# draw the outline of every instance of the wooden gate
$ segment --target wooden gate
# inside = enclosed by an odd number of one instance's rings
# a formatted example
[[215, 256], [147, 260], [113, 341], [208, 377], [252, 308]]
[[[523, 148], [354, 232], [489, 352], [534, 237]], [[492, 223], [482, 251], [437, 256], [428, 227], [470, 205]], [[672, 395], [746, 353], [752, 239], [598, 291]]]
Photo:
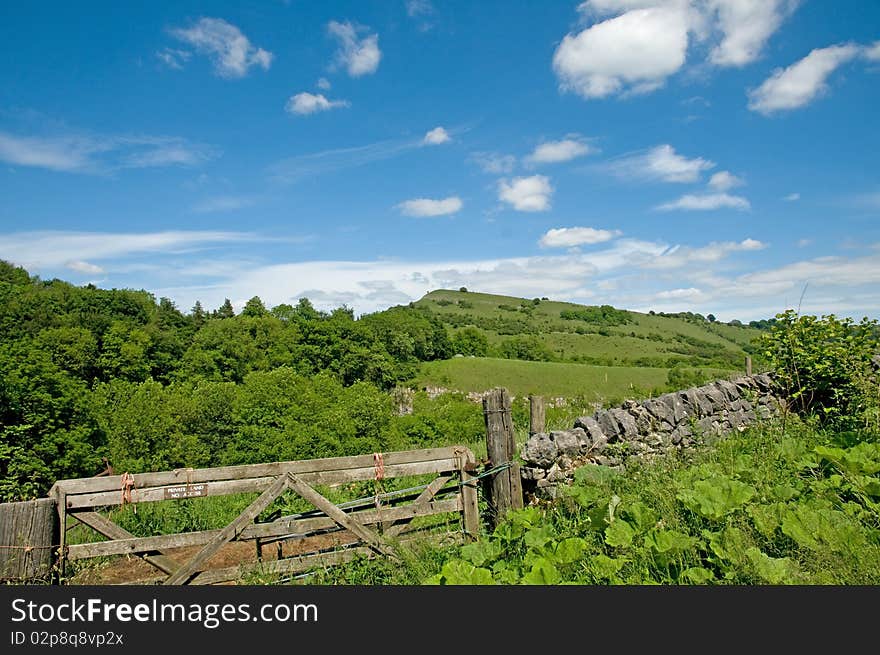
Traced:
[[[68, 561], [111, 555], [135, 554], [160, 571], [163, 576], [146, 581], [167, 584], [210, 584], [234, 581], [250, 571], [272, 574], [293, 574], [316, 567], [343, 563], [361, 555], [396, 557], [395, 542], [410, 529], [413, 518], [446, 513], [461, 513], [463, 532], [475, 538], [479, 531], [475, 457], [465, 446], [448, 447], [357, 456], [200, 469], [192, 469], [56, 481], [49, 494], [55, 500], [61, 527], [72, 517], [109, 540], [66, 545], [66, 530], [60, 530], [60, 571]], [[126, 504], [245, 493], [258, 492], [262, 494], [223, 529], [144, 537], [136, 537], [108, 519], [98, 509]], [[226, 544], [233, 541], [254, 541], [259, 556], [265, 543], [313, 539], [317, 546], [310, 552], [279, 559], [223, 568], [208, 569], [209, 560]], [[334, 505], [314, 487], [428, 474], [436, 475], [431, 482], [398, 492], [379, 494], [369, 503]], [[316, 508], [312, 511], [255, 524], [255, 520], [273, 501], [290, 489]], [[347, 532], [356, 543], [340, 550], [321, 552], [318, 536], [330, 531]], [[202, 547], [185, 561], [167, 551], [186, 546]]]

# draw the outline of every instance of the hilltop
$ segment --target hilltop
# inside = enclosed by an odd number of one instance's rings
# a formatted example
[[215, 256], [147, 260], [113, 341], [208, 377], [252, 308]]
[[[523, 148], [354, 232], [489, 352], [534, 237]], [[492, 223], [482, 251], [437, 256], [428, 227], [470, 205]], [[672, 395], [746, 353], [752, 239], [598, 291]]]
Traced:
[[757, 327], [720, 323], [695, 313], [647, 314], [617, 309], [608, 305], [589, 306], [540, 298], [529, 299], [459, 290], [435, 290], [411, 305], [431, 315], [447, 327], [455, 351], [465, 358], [423, 363], [419, 380], [424, 385], [448, 386], [465, 391], [476, 391], [503, 384], [523, 394], [533, 389], [570, 396], [576, 388], [603, 388], [605, 393], [621, 394], [631, 388], [652, 389], [669, 382], [687, 383], [741, 369], [746, 355], [753, 354], [752, 340], [761, 332]]

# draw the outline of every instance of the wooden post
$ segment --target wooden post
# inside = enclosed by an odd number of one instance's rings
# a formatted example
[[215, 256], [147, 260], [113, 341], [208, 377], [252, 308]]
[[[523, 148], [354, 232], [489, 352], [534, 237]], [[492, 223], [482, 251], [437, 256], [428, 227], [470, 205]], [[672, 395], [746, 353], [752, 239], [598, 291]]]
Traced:
[[745, 359], [745, 369], [747, 377], [752, 375], [752, 361], [751, 356], [746, 356]]
[[509, 510], [523, 508], [523, 499], [519, 465], [516, 461], [517, 453], [511, 411], [511, 403], [510, 396], [506, 389], [495, 389], [483, 398], [484, 417], [486, 428], [487, 450], [490, 467], [510, 463], [510, 467], [492, 476], [490, 501], [495, 511], [493, 520], [496, 524]]
[[54, 551], [59, 538], [58, 521], [55, 501], [51, 499], [39, 499], [35, 500], [0, 504], [0, 580], [15, 581], [19, 583], [32, 583], [41, 579], [46, 580], [51, 576], [54, 559]]
[[478, 481], [474, 474], [476, 470], [476, 463], [472, 452], [467, 450], [461, 459], [459, 468], [460, 474], [462, 502], [463, 526], [466, 534], [475, 539], [479, 537], [480, 527], [480, 521], [478, 501], [478, 491], [477, 487]]
[[545, 432], [545, 413], [544, 400], [542, 396], [529, 395], [530, 409], [530, 421], [529, 436]]

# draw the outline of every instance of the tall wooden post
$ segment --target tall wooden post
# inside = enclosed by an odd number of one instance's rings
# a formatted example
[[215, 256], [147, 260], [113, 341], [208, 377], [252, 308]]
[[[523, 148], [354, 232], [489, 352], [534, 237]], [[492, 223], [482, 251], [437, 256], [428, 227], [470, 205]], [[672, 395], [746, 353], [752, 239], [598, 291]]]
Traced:
[[530, 419], [529, 436], [545, 432], [545, 413], [544, 400], [542, 396], [529, 395], [530, 409]]
[[745, 359], [745, 369], [747, 377], [752, 375], [752, 360], [751, 356], [746, 356]]
[[484, 397], [483, 404], [489, 465], [492, 467], [508, 463], [510, 467], [493, 474], [490, 489], [490, 502], [494, 509], [493, 522], [497, 523], [509, 510], [523, 508], [522, 486], [519, 463], [516, 461], [517, 453], [511, 410], [510, 396], [506, 389], [494, 389]]

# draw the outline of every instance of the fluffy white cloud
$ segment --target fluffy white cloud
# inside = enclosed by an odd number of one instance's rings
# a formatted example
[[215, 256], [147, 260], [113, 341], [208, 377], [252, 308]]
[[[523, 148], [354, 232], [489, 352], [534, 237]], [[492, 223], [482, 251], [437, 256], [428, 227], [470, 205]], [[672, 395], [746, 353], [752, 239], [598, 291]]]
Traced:
[[801, 196], [800, 193], [794, 192], [784, 197], [784, 200], [791, 202], [800, 200]]
[[539, 245], [544, 248], [573, 247], [600, 243], [608, 241], [622, 234], [619, 230], [596, 229], [591, 227], [570, 227], [568, 228], [557, 228], [548, 230], [539, 241]]
[[566, 138], [558, 141], [550, 141], [539, 144], [532, 153], [525, 158], [526, 164], [543, 164], [565, 162], [588, 154], [593, 152], [592, 148], [581, 139], [577, 138]]
[[336, 63], [345, 68], [351, 77], [357, 77], [367, 74], [373, 74], [378, 68], [382, 54], [379, 48], [377, 34], [368, 34], [361, 38], [357, 35], [359, 31], [364, 31], [364, 28], [358, 28], [350, 22], [344, 22], [330, 21], [327, 26], [328, 33], [337, 40], [339, 47], [336, 54]]
[[652, 90], [662, 85], [668, 76], [678, 71], [684, 65], [688, 43], [689, 20], [687, 12], [676, 6], [663, 6], [629, 11], [622, 15], [595, 24], [577, 34], [566, 34], [553, 55], [553, 67], [563, 90], [571, 90], [586, 98], [602, 98], [625, 89], [636, 93]]
[[741, 210], [750, 210], [750, 203], [746, 198], [725, 193], [713, 193], [711, 194], [686, 194], [674, 201], [657, 206], [656, 209], [663, 211], [683, 210], [696, 211], [703, 211], [716, 210], [725, 208]]
[[704, 294], [698, 289], [693, 287], [687, 288], [680, 288], [662, 291], [656, 294], [655, 298], [662, 299], [695, 299], [700, 297]]
[[478, 165], [485, 173], [496, 174], [507, 174], [513, 171], [516, 165], [516, 158], [512, 155], [506, 155], [494, 152], [473, 152], [468, 159]]
[[692, 43], [710, 42], [708, 62], [717, 66], [742, 66], [757, 59], [769, 39], [799, 4], [799, 0], [586, 0], [577, 9], [591, 25], [577, 33], [566, 35], [554, 53], [553, 66], [563, 90], [571, 90], [587, 98], [600, 98], [619, 93], [645, 93], [660, 87], [684, 66]]
[[423, 143], [427, 145], [437, 145], [445, 143], [451, 140], [451, 138], [447, 132], [442, 126], [439, 126], [426, 133], [423, 139]]
[[714, 167], [716, 163], [699, 157], [690, 159], [676, 153], [671, 145], [665, 144], [657, 146], [646, 152], [620, 157], [608, 164], [608, 168], [617, 175], [627, 179], [640, 179], [661, 181], [673, 183], [691, 183], [699, 180], [701, 173]]
[[643, 268], [654, 269], [678, 269], [697, 264], [703, 265], [720, 261], [732, 253], [744, 251], [755, 251], [765, 249], [768, 245], [755, 239], [748, 238], [740, 242], [714, 242], [702, 247], [675, 246], [666, 250], [658, 256], [643, 264]]
[[95, 275], [104, 273], [104, 269], [97, 265], [81, 260], [73, 260], [65, 264], [66, 268], [75, 272], [91, 275]]
[[124, 168], [141, 168], [171, 166], [176, 165], [193, 166], [217, 156], [218, 152], [215, 148], [202, 144], [195, 144], [180, 138], [143, 135], [135, 136], [65, 135], [54, 137], [22, 137], [0, 132], [0, 160], [14, 165], [43, 168], [56, 171], [97, 174]]
[[316, 86], [320, 89], [325, 91], [330, 89], [332, 85], [328, 79], [324, 77], [320, 77], [316, 83]]
[[735, 187], [742, 186], [745, 184], [744, 180], [735, 176], [728, 171], [719, 171], [711, 176], [708, 185], [713, 189], [723, 192]]
[[422, 198], [407, 200], [396, 206], [402, 213], [408, 216], [419, 217], [430, 217], [453, 214], [461, 210], [463, 206], [462, 200], [456, 196], [453, 196], [442, 199], [432, 199]]
[[301, 115], [307, 115], [330, 110], [336, 108], [349, 107], [350, 103], [344, 100], [329, 100], [322, 94], [314, 94], [307, 92], [302, 92], [290, 97], [285, 106], [285, 110], [289, 113], [293, 113]]
[[863, 56], [870, 61], [880, 61], [880, 39], [871, 45], [864, 48], [863, 52]]
[[435, 10], [432, 4], [429, 0], [407, 0], [406, 5], [407, 15], [412, 18], [433, 14]]
[[530, 212], [546, 211], [550, 209], [550, 200], [553, 190], [548, 177], [540, 175], [525, 177], [517, 177], [510, 180], [503, 179], [498, 182], [498, 195], [500, 200], [510, 205], [517, 211]]
[[839, 66], [857, 57], [860, 52], [860, 47], [854, 44], [845, 44], [815, 49], [802, 59], [789, 67], [777, 69], [757, 88], [749, 91], [748, 109], [767, 115], [777, 112], [795, 109], [806, 105], [824, 93], [827, 89], [826, 80]]
[[777, 31], [783, 22], [798, 6], [800, 0], [709, 0], [707, 8], [717, 16], [717, 29], [723, 34], [720, 43], [713, 48], [710, 54], [710, 62], [722, 66], [741, 66], [756, 61], [769, 38]]
[[202, 18], [190, 28], [177, 28], [170, 30], [172, 36], [191, 45], [197, 52], [207, 55], [212, 61], [217, 75], [228, 78], [237, 78], [245, 76], [251, 67], [259, 67], [268, 70], [273, 58], [272, 53], [252, 45], [248, 38], [234, 25], [217, 18]]

